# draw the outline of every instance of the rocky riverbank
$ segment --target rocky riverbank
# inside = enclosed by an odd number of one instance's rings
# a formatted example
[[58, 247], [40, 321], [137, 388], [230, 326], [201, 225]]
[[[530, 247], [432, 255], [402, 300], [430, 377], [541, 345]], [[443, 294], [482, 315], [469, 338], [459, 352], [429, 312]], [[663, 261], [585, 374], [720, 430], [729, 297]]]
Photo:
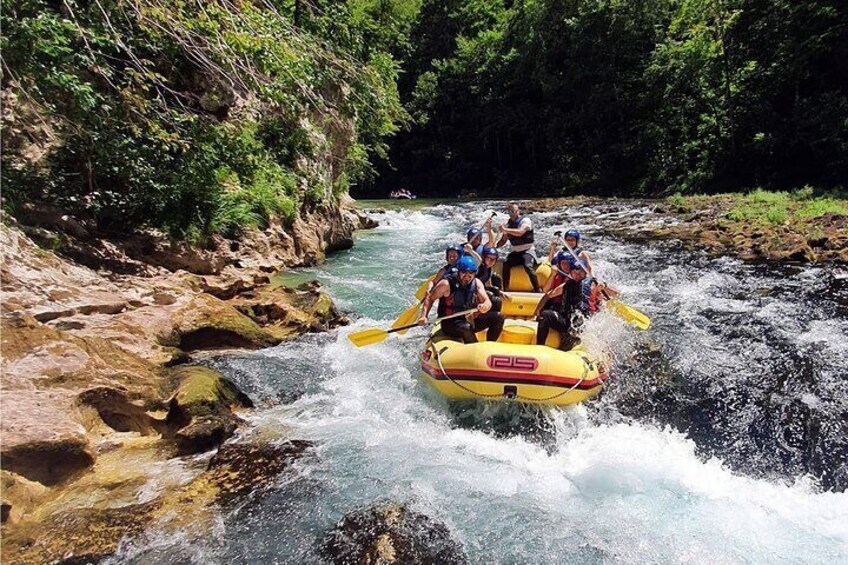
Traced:
[[[269, 275], [283, 268], [313, 264], [333, 250], [352, 246], [354, 229], [374, 226], [365, 216], [345, 208], [327, 207], [307, 211], [290, 227], [276, 222], [237, 241], [214, 237], [205, 247], [195, 247], [153, 232], [122, 238], [106, 237], [83, 224], [52, 210], [34, 210], [0, 228], [3, 252], [2, 273], [2, 500], [3, 562], [50, 562], [65, 559], [96, 559], [112, 552], [120, 539], [161, 514], [180, 490], [195, 482], [198, 472], [179, 456], [211, 450], [232, 435], [240, 423], [239, 411], [251, 408], [252, 401], [214, 370], [192, 365], [192, 361], [210, 350], [266, 347], [303, 333], [326, 330], [347, 322], [315, 281], [292, 289], [272, 285]], [[163, 465], [181, 469], [171, 477], [162, 477]], [[141, 493], [158, 480], [157, 495]], [[196, 496], [185, 495], [180, 504], [191, 505]], [[216, 481], [222, 473], [207, 471]]]
[[566, 207], [599, 206], [609, 221], [626, 206], [641, 205], [644, 214], [654, 216], [649, 228], [643, 220], [635, 228], [625, 214], [609, 232], [636, 240], [677, 239], [691, 249], [702, 249], [715, 254], [727, 254], [747, 260], [848, 263], [848, 202], [835, 198], [814, 198], [808, 195], [756, 191], [747, 195], [676, 196], [663, 200], [629, 200], [625, 201], [580, 197], [541, 199], [528, 202], [525, 207], [527, 211], [556, 211]]

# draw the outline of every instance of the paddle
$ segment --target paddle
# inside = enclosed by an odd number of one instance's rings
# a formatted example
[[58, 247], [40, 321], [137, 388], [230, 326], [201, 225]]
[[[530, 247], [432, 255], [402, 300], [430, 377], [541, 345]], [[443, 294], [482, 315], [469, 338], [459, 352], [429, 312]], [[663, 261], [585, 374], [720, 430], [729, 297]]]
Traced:
[[[643, 330], [649, 329], [651, 322], [650, 318], [645, 314], [626, 304], [609, 296], [605, 291], [602, 291], [608, 299], [608, 304], [614, 311], [617, 315], [626, 321], [635, 325], [638, 329]], [[557, 272], [567, 277], [572, 278], [569, 274], [554, 266]], [[575, 257], [585, 272], [589, 274], [579, 259], [578, 260], [572, 251], [571, 255]], [[618, 291], [610, 289], [617, 294]], [[571, 251], [566, 244], [565, 247]]]
[[429, 283], [435, 278], [435, 274], [427, 278], [419, 287], [415, 294], [415, 298], [420, 301], [422, 301], [426, 295]]
[[[348, 339], [357, 347], [362, 347], [382, 342], [387, 338], [389, 334], [398, 332], [410, 329], [419, 325], [415, 323], [387, 330], [379, 328], [372, 328], [349, 334]], [[474, 308], [429, 321], [424, 325], [431, 325], [438, 322], [467, 315], [478, 311]]]
[[607, 302], [621, 318], [628, 322], [632, 323], [638, 328], [642, 330], [648, 330], [651, 324], [651, 320], [645, 314], [618, 300], [613, 299]]
[[[419, 316], [419, 312], [422, 304], [419, 302], [411, 306], [402, 313], [393, 323], [391, 327], [393, 329], [397, 329], [403, 326], [407, 326], [416, 322]], [[407, 330], [399, 330], [398, 335], [404, 335]]]

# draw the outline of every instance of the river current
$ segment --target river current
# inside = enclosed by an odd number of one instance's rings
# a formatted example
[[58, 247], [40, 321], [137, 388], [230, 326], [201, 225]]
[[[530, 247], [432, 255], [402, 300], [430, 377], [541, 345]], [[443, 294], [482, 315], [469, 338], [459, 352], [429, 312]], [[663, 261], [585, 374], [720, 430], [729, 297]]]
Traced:
[[308, 335], [256, 353], [219, 356], [208, 363], [236, 382], [258, 404], [235, 441], [252, 437], [306, 439], [315, 445], [282, 476], [278, 487], [221, 507], [211, 535], [162, 527], [123, 547], [114, 562], [161, 563], [321, 563], [320, 539], [346, 512], [380, 501], [395, 500], [446, 524], [472, 563], [848, 563], [848, 286], [848, 271], [843, 268], [755, 264], [683, 250], [676, 241], [637, 242], [610, 235], [614, 228], [666, 221], [637, 204], [591, 205], [533, 214], [540, 255], [555, 229], [579, 227], [599, 273], [622, 290], [624, 300], [650, 315], [654, 326], [644, 334], [604, 312], [588, 321], [583, 342], [614, 359], [608, 386], [598, 399], [577, 407], [540, 409], [513, 404], [449, 403], [421, 382], [417, 365], [423, 329], [359, 350], [346, 339], [350, 332], [388, 323], [410, 303], [419, 282], [442, 264], [444, 246], [462, 239], [466, 227], [479, 224], [501, 203], [475, 203], [376, 213], [379, 228], [357, 234], [356, 247], [296, 276], [320, 279], [353, 324], [326, 334]]

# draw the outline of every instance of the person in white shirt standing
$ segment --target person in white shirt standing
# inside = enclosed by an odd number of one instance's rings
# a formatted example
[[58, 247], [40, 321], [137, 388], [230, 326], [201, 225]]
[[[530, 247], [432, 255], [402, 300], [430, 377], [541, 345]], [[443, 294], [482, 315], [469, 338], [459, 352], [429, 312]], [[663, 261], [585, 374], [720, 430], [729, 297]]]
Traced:
[[537, 261], [534, 245], [534, 233], [532, 223], [529, 217], [522, 216], [519, 205], [514, 202], [510, 202], [507, 208], [509, 219], [505, 225], [501, 224], [497, 229], [501, 235], [496, 247], [503, 247], [508, 241], [512, 247], [504, 262], [502, 274], [504, 289], [509, 290], [510, 271], [513, 266], [523, 265], [535, 292], [542, 292], [535, 272]]

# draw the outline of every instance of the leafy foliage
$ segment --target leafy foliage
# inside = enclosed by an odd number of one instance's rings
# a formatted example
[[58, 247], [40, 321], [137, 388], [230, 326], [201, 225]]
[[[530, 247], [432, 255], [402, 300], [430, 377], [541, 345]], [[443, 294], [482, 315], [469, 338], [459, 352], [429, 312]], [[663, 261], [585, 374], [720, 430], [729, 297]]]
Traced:
[[384, 167], [377, 192], [404, 186], [423, 193], [455, 194], [463, 190], [480, 193], [688, 193], [734, 189], [757, 185], [781, 189], [810, 183], [824, 186], [844, 184], [848, 175], [848, 71], [848, 13], [840, 0], [585, 0], [447, 1], [426, 0], [411, 35], [413, 48], [401, 79], [401, 96], [415, 123], [393, 141], [392, 169]]
[[[199, 2], [190, 0], [80, 1], [11, 0], [4, 4], [2, 49], [5, 80], [4, 99], [16, 109], [4, 116], [4, 203], [13, 210], [28, 201], [54, 202], [74, 213], [94, 218], [102, 228], [127, 230], [146, 225], [165, 228], [178, 235], [200, 237], [216, 232], [237, 234], [245, 228], [261, 224], [276, 214], [292, 220], [301, 206], [333, 200], [352, 183], [373, 174], [373, 161], [386, 156], [386, 140], [406, 117], [395, 86], [399, 66], [394, 57], [404, 52], [406, 34], [418, 5], [416, 1], [319, 1]], [[39, 123], [49, 124], [49, 134], [36, 139]], [[382, 24], [388, 20], [396, 27], [386, 31]]]
[[[840, 0], [259, 0], [251, 2], [182, 0], [10, 0], [4, 4], [2, 50], [4, 80], [4, 205], [12, 209], [32, 200], [55, 202], [112, 230], [154, 225], [194, 239], [216, 232], [234, 234], [278, 215], [291, 219], [303, 208], [335, 200], [350, 189], [357, 195], [384, 194], [401, 186], [426, 194], [560, 193], [689, 194], [759, 186], [779, 190], [808, 184], [823, 187], [844, 185], [848, 176], [848, 15]], [[780, 222], [782, 202], [750, 202], [761, 216]], [[817, 200], [805, 214], [839, 208]]]

